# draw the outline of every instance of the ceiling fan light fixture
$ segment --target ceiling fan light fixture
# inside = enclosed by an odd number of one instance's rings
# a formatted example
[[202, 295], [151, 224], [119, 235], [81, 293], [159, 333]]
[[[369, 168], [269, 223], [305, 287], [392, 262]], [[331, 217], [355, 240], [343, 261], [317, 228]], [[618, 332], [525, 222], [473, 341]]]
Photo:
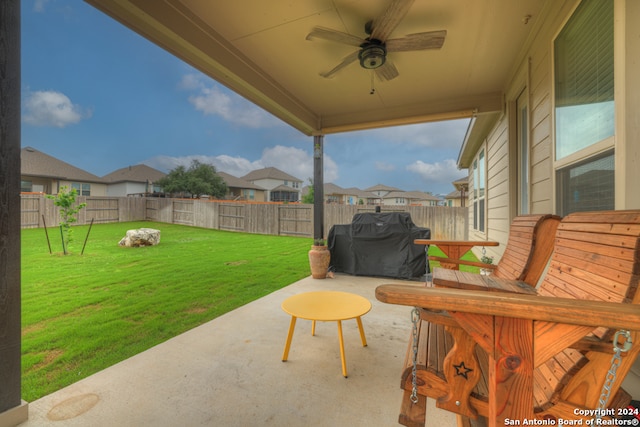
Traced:
[[374, 69], [378, 68], [384, 64], [386, 60], [386, 50], [383, 44], [372, 43], [372, 44], [365, 45], [359, 53], [358, 56], [361, 66], [366, 69]]

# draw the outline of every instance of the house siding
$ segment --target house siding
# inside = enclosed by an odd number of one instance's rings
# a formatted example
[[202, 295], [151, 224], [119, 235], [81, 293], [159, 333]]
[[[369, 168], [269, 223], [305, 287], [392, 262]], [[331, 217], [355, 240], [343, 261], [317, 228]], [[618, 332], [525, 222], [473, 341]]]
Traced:
[[530, 213], [548, 213], [554, 211], [553, 195], [552, 162], [552, 68], [551, 53], [552, 39], [560, 28], [567, 15], [575, 6], [577, 2], [571, 0], [571, 4], [560, 8], [559, 12], [553, 15], [556, 19], [549, 19], [543, 30], [544, 36], [539, 37], [530, 51], [530, 100], [529, 104], [530, 110]]
[[107, 195], [107, 184], [96, 183], [83, 181], [69, 181], [61, 180], [56, 182], [59, 184], [53, 188], [52, 194], [57, 194], [60, 187], [67, 186], [65, 187], [71, 188], [72, 183], [86, 183], [90, 184], [91, 188], [91, 196], [95, 196], [100, 197]]
[[134, 194], [145, 193], [147, 189], [147, 184], [145, 183], [121, 182], [123, 183], [109, 184], [107, 188], [107, 196], [120, 197], [126, 196], [130, 194]]
[[[540, 17], [544, 22], [536, 38], [514, 67], [513, 75], [504, 89], [505, 97], [505, 113], [501, 116], [487, 137], [484, 145], [487, 157], [486, 234], [470, 231], [470, 237], [477, 239], [489, 239], [502, 243], [498, 247], [487, 248], [487, 254], [500, 258], [507, 243], [510, 224], [514, 216], [517, 215], [518, 179], [516, 146], [513, 142], [515, 119], [512, 115], [516, 111], [506, 107], [514, 103], [523, 90], [527, 91], [528, 99], [529, 145], [530, 149], [529, 158], [529, 213], [548, 213], [554, 211], [553, 195], [552, 126], [552, 71], [551, 50], [553, 38], [579, 1], [572, 0], [564, 2], [555, 2], [550, 5], [546, 15]], [[473, 189], [475, 185], [470, 172], [469, 206], [470, 224], [473, 224]], [[478, 255], [480, 251], [477, 247], [474, 251]]]
[[[486, 232], [485, 239], [489, 236], [491, 240], [503, 241], [507, 240], [510, 221], [509, 202], [509, 171], [508, 116], [504, 114], [487, 138], [487, 187], [486, 202], [487, 206], [486, 219]], [[500, 257], [504, 251], [505, 244], [495, 247], [486, 248], [486, 255], [496, 257]], [[475, 248], [476, 255], [481, 256], [481, 248]]]
[[[581, 0], [569, 0], [561, 2], [550, 2], [540, 18], [540, 28], [535, 37], [514, 68], [513, 76], [504, 89], [506, 105], [512, 105], [523, 90], [527, 90], [529, 119], [529, 213], [555, 213], [555, 170], [553, 150], [554, 137], [553, 114], [553, 41]], [[640, 192], [634, 191], [631, 183], [640, 181], [640, 122], [636, 119], [640, 109], [640, 81], [631, 76], [640, 75], [640, 62], [631, 60], [640, 48], [640, 29], [636, 24], [640, 19], [640, 2], [632, 0], [615, 0], [616, 22], [615, 27], [616, 43], [616, 120], [615, 139], [616, 161], [616, 209], [640, 208]], [[513, 141], [515, 134], [514, 109], [505, 108], [505, 113], [498, 120], [474, 156], [484, 147], [487, 155], [486, 234], [470, 230], [470, 238], [480, 240], [487, 238], [501, 242], [501, 246], [487, 251], [491, 255], [501, 255], [508, 236], [509, 223], [517, 213], [517, 158]], [[473, 174], [470, 169], [469, 184], [469, 223], [473, 229], [473, 190], [476, 186]]]

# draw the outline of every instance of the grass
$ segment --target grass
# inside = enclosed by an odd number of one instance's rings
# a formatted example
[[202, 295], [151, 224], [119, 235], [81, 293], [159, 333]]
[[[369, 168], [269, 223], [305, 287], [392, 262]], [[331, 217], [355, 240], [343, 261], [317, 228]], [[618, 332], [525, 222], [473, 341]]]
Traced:
[[[446, 257], [446, 255], [436, 246], [430, 246], [428, 252], [429, 256]], [[474, 266], [460, 265], [459, 267], [460, 271], [463, 271], [475, 273], [479, 273], [480, 268]], [[461, 257], [461, 260], [478, 262], [479, 260], [471, 250]], [[436, 261], [430, 261], [430, 265], [432, 269], [436, 267], [440, 267], [440, 262]]]
[[[310, 274], [307, 255], [312, 239], [304, 238], [244, 234], [161, 223], [140, 222], [93, 225], [84, 254], [80, 254], [88, 226], [74, 226], [74, 241], [69, 255], [63, 256], [58, 229], [49, 230], [54, 254], [50, 255], [43, 228], [22, 230], [22, 380], [23, 400], [32, 401], [132, 356], [181, 333], [294, 282]], [[117, 245], [128, 229], [142, 227], [161, 229], [161, 242], [158, 246], [139, 248], [124, 248]]]

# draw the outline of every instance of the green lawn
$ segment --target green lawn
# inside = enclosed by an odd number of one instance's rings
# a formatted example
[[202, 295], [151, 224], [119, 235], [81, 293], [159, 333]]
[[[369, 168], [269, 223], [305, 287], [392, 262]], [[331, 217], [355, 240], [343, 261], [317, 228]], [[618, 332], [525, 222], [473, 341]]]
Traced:
[[[438, 247], [434, 246], [430, 246], [428, 253], [431, 256], [445, 257], [445, 254]], [[472, 253], [474, 252], [469, 251], [461, 257], [461, 260], [478, 262], [480, 260]], [[460, 271], [465, 271], [475, 273], [479, 273], [480, 269], [474, 266], [460, 265], [459, 267]], [[440, 266], [440, 262], [436, 261], [430, 261], [430, 265], [432, 269]]]
[[[143, 351], [185, 331], [310, 275], [307, 253], [312, 242], [310, 238], [256, 235], [150, 222], [93, 225], [84, 254], [80, 255], [88, 226], [73, 227], [74, 240], [69, 255], [63, 255], [58, 228], [48, 229], [54, 255], [50, 255], [44, 229], [22, 230], [22, 370], [23, 400], [32, 401]], [[139, 248], [124, 248], [117, 245], [127, 230], [142, 227], [161, 229], [161, 242], [159, 246]], [[430, 247], [430, 254], [437, 254], [438, 248]]]
[[[161, 223], [140, 222], [93, 225], [84, 254], [79, 255], [89, 226], [74, 227], [74, 240], [69, 255], [62, 255], [59, 229], [48, 229], [54, 253], [50, 256], [43, 228], [22, 230], [22, 340], [23, 400], [32, 401], [116, 363], [229, 311], [310, 275], [307, 255], [312, 239], [304, 238], [244, 234]], [[161, 242], [159, 246], [139, 248], [124, 248], [117, 245], [128, 229], [142, 227], [161, 229]]]

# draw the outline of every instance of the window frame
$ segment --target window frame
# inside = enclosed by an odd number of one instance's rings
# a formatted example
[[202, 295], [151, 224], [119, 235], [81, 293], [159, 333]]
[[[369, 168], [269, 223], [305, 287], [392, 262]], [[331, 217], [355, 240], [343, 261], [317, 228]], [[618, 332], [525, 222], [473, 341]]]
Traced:
[[473, 230], [478, 233], [487, 234], [487, 224], [487, 162], [486, 147], [483, 146], [476, 155], [473, 161], [473, 197], [472, 201], [473, 209]]
[[[555, 195], [554, 199], [555, 211], [559, 213], [561, 208], [566, 204], [566, 199], [561, 202], [561, 197], [566, 196], [563, 192], [562, 183], [558, 176], [568, 169], [582, 165], [591, 161], [595, 161], [611, 152], [614, 157], [614, 176], [615, 174], [615, 151], [616, 131], [615, 117], [618, 107], [615, 97], [615, 88], [613, 101], [614, 109], [614, 122], [613, 135], [608, 136], [601, 140], [579, 149], [558, 159], [558, 123], [556, 115], [557, 108], [556, 89], [556, 83], [558, 79], [556, 63], [556, 41], [563, 31], [570, 24], [572, 19], [580, 7], [590, 0], [583, 0], [577, 4], [568, 16], [564, 23], [552, 39], [551, 46], [552, 69], [551, 67], [552, 89], [551, 97], [552, 107], [552, 134], [553, 138], [552, 151], [552, 178]], [[615, 42], [616, 25], [614, 18], [613, 29], [613, 38]], [[615, 86], [615, 72], [616, 65], [614, 60], [614, 88]], [[615, 194], [615, 179], [612, 193]], [[616, 5], [612, 1], [614, 9]], [[615, 19], [615, 9], [613, 13]]]

